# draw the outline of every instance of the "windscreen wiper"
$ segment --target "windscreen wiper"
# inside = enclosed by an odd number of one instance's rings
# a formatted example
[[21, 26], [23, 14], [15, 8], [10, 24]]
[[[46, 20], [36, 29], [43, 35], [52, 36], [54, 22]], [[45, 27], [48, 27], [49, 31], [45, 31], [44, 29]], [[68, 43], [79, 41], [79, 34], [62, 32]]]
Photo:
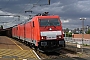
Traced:
[[46, 28], [49, 24], [48, 22], [45, 27]]
[[53, 23], [49, 23], [52, 24], [56, 29], [56, 27]]

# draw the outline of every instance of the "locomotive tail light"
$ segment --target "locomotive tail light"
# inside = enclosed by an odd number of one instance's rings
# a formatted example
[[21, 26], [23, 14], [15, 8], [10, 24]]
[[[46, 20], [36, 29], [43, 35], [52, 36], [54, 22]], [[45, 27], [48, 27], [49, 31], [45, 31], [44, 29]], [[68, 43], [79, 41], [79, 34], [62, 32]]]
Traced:
[[47, 46], [47, 42], [41, 42], [41, 46]]
[[41, 40], [46, 40], [46, 36], [41, 36]]

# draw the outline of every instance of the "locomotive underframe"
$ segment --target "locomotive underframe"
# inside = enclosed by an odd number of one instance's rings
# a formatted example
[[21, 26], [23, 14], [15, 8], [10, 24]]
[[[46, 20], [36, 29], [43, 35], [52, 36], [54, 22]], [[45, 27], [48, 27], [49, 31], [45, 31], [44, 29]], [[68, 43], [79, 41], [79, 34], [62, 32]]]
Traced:
[[38, 48], [43, 51], [50, 52], [60, 50], [60, 49], [65, 47], [65, 42], [62, 38], [62, 40], [43, 40], [39, 42], [39, 44]]

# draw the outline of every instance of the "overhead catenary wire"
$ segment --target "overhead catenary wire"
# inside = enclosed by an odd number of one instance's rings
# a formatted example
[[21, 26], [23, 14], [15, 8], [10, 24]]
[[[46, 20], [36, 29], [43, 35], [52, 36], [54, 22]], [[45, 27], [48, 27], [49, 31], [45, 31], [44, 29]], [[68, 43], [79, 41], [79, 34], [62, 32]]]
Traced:
[[[4, 8], [0, 8], [2, 10], [4, 10], [5, 7], [8, 6], [8, 5], [10, 1], [11, 0], [7, 0], [7, 2], [4, 6]], [[8, 22], [0, 22], [1, 23], [5, 24], [3, 23], [10, 23]], [[6, 16], [11, 16], [12, 15], [8, 15], [6, 14]], [[1, 16], [5, 16], [5, 15], [0, 15]], [[15, 21], [15, 20], [14, 19], [14, 21]]]
[[[25, 10], [25, 14], [27, 12], [31, 12], [32, 13], [34, 11], [30, 10], [32, 9], [37, 6], [34, 6], [34, 4], [31, 5], [33, 5], [30, 9], [26, 11]], [[35, 4], [38, 4], [41, 0], [38, 0]]]
[[7, 6], [8, 6], [9, 2], [11, 1], [9, 0], [7, 0], [7, 4], [6, 2], [4, 6], [3, 5], [4, 8], [1, 8], [0, 6], [0, 10], [2, 10]]
[[[39, 6], [50, 5], [50, 1], [52, 0], [48, 0], [48, 3], [46, 4], [34, 4], [34, 6], [38, 6], [37, 5]], [[40, 1], [39, 0], [39, 2], [40, 2]]]
[[[37, 6], [39, 6], [50, 5], [50, 0], [48, 0], [48, 4], [37, 4], [42, 0], [39, 0], [34, 4], [33, 5], [29, 10], [25, 11], [25, 14], [27, 12], [31, 12], [32, 13], [34, 11], [30, 10]], [[33, 15], [28, 15], [31, 17]], [[35, 15], [34, 14], [34, 16], [35, 16]]]
[[[29, 11], [35, 7], [32, 3], [33, 6], [29, 9]], [[36, 4], [40, 2], [40, 0], [39, 0], [34, 4]], [[23, 9], [22, 11], [21, 9], [19, 13], [23, 12]], [[25, 7], [27, 6], [23, 7], [25, 9], [28, 7]]]
[[[39, 2], [42, 0], [37, 0], [35, 4], [36, 4], [35, 6], [33, 2], [32, 6], [33, 5], [29, 10], [31, 10], [35, 7], [39, 5]], [[1, 9], [5, 9], [6, 5], [7, 7], [8, 5], [10, 1], [11, 0], [7, 0], [7, 3], [3, 6], [5, 7]], [[21, 11], [17, 14], [19, 14], [24, 10], [19, 10]], [[26, 9], [28, 7], [24, 6], [23, 8]], [[15, 20], [11, 22], [17, 21]], [[49, 1], [50, 3], [50, 0]], [[27, 3], [27, 5], [28, 5], [28, 4]]]
[[33, 11], [31, 9], [37, 6], [39, 6], [50, 5], [50, 0], [48, 0], [48, 4], [37, 4], [42, 0], [38, 0], [34, 5], [33, 3], [33, 7], [30, 7], [32, 8], [26, 11], [25, 10], [25, 14], [27, 12], [31, 12], [32, 14]]

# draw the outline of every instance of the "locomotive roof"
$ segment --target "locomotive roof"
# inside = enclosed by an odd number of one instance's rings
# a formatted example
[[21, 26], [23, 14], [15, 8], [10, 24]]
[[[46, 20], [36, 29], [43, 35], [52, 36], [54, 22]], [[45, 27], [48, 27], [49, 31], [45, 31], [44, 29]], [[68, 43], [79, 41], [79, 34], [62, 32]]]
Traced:
[[57, 15], [50, 15], [46, 16], [35, 16], [31, 19], [33, 20], [35, 18], [41, 19], [48, 18], [59, 18], [59, 16]]
[[[39, 18], [37, 19], [41, 18], [39, 19], [48, 18], [59, 18], [59, 16], [57, 15], [48, 15], [46, 16], [35, 16], [31, 19], [29, 19], [23, 22], [18, 24], [18, 25], [22, 25], [27, 23], [31, 21], [35, 18]], [[12, 27], [18, 26], [16, 25]]]

